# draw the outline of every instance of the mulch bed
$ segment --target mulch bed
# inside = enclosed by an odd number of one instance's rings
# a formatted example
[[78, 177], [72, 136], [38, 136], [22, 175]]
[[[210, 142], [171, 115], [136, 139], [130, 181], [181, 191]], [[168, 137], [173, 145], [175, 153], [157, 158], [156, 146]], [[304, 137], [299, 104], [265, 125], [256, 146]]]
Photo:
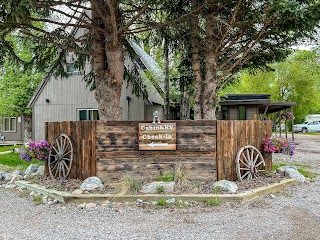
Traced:
[[[78, 179], [60, 180], [54, 179], [47, 177], [42, 176], [38, 176], [29, 180], [31, 183], [35, 183], [49, 189], [53, 189], [61, 191], [70, 192], [70, 193], [79, 188], [83, 181]], [[273, 183], [277, 183], [287, 178], [283, 174], [273, 173], [271, 174], [262, 175], [257, 178], [240, 182], [241, 181], [235, 181], [238, 187], [238, 193], [254, 189], [260, 187], [269, 185]], [[179, 186], [176, 186], [175, 191], [176, 194], [199, 194], [222, 193], [227, 193], [225, 192], [215, 192], [214, 182], [202, 181], [203, 182], [195, 181], [186, 181]], [[117, 183], [108, 183], [104, 183], [102, 190], [87, 191], [83, 193], [115, 193], [117, 190]]]

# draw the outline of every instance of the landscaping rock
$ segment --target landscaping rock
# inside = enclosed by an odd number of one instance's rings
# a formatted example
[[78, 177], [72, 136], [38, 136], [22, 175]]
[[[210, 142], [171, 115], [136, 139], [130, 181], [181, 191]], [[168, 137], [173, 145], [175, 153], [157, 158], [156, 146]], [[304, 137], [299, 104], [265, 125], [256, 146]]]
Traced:
[[12, 184], [16, 181], [23, 179], [23, 176], [19, 175], [13, 175], [12, 179], [10, 180], [9, 184]]
[[175, 183], [176, 182], [154, 182], [144, 185], [140, 191], [140, 192], [145, 193], [158, 193], [158, 189], [159, 187], [163, 187], [165, 193], [172, 193], [174, 191]]
[[8, 182], [12, 180], [13, 176], [13, 175], [9, 173], [5, 173], [4, 176], [4, 181]]
[[25, 173], [21, 170], [18, 170], [14, 171], [13, 175], [22, 175]]
[[83, 183], [80, 185], [80, 189], [84, 191], [89, 190], [94, 190], [98, 188], [103, 189], [103, 186], [101, 180], [97, 177], [90, 177], [86, 179], [85, 179]]
[[7, 184], [5, 187], [5, 189], [12, 189], [16, 187], [16, 185], [14, 184]]
[[26, 170], [25, 171], [24, 175], [30, 175], [32, 173], [36, 173], [38, 169], [40, 166], [35, 164], [30, 164]]
[[229, 193], [235, 193], [238, 189], [238, 187], [236, 183], [226, 180], [221, 180], [219, 181], [214, 183], [214, 187], [221, 187], [221, 190], [226, 191]]
[[97, 207], [97, 204], [90, 202], [86, 204], [85, 207], [87, 209], [89, 209], [92, 208], [90, 209], [95, 208]]
[[280, 167], [276, 170], [277, 172], [285, 174], [285, 175], [290, 177], [292, 179], [298, 180], [297, 181], [302, 183], [306, 180], [304, 176], [299, 172], [295, 166], [283, 166], [281, 167]]
[[296, 170], [292, 168], [288, 168], [286, 171], [286, 175], [290, 177], [292, 179], [298, 180], [297, 181], [302, 183], [305, 182], [305, 178], [301, 173]]
[[23, 178], [25, 180], [29, 180], [30, 179], [30, 175], [24, 175]]
[[84, 192], [80, 189], [77, 189], [73, 191], [72, 194], [82, 194]]
[[84, 209], [86, 207], [86, 203], [82, 203], [78, 205], [79, 208]]
[[5, 178], [5, 174], [7, 173], [1, 172], [0, 173], [0, 180], [4, 180]]
[[36, 172], [36, 175], [44, 175], [45, 167], [43, 166], [39, 166], [39, 167]]
[[286, 170], [290, 168], [293, 169], [297, 170], [298, 169], [294, 166], [283, 166], [279, 167], [276, 171], [276, 172], [286, 174]]
[[175, 198], [170, 198], [172, 199], [167, 199], [166, 202], [168, 204], [175, 204], [176, 201]]

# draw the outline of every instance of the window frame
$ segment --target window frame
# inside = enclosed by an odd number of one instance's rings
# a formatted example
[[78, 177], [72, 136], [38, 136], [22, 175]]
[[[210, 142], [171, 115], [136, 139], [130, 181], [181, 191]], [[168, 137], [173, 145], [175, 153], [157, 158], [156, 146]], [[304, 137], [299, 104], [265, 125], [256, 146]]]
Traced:
[[[80, 108], [78, 109], [77, 110], [77, 118], [79, 121], [91, 121], [99, 120], [99, 116], [98, 109], [90, 108]], [[80, 118], [80, 111], [86, 111], [87, 113], [87, 118], [86, 120], [82, 119], [82, 120]], [[90, 116], [92, 116], [91, 118], [94, 116], [91, 114], [90, 115], [90, 110], [93, 114], [94, 111], [97, 111], [98, 115], [97, 113], [97, 119], [91, 119], [90, 120]]]
[[[17, 132], [17, 118], [15, 117], [7, 117], [3, 118], [3, 132]], [[8, 120], [9, 128], [9, 130], [6, 130], [6, 120]], [[12, 127], [11, 120], [13, 120], [14, 118], [14, 130]]]
[[[247, 112], [246, 105], [239, 105], [238, 108], [238, 120], [247, 120]], [[244, 119], [241, 119], [241, 114], [242, 116], [241, 112], [241, 109], [239, 109], [243, 107], [244, 109]]]
[[[75, 74], [80, 73], [80, 70], [79, 69], [75, 67], [75, 62], [67, 62], [66, 65], [66, 72], [70, 74]], [[73, 70], [74, 71], [68, 71], [68, 66], [72, 66]]]
[[[221, 106], [221, 120], [230, 120], [230, 110], [229, 106]], [[225, 115], [227, 118], [224, 118]], [[224, 114], [225, 113], [227, 114]]]

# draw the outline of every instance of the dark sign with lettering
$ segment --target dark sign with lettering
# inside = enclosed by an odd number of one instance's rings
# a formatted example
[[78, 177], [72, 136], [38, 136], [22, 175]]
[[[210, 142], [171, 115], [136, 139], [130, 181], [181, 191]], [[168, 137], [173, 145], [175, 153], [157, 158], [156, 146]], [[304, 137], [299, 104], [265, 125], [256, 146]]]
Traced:
[[176, 123], [139, 123], [139, 150], [176, 150]]

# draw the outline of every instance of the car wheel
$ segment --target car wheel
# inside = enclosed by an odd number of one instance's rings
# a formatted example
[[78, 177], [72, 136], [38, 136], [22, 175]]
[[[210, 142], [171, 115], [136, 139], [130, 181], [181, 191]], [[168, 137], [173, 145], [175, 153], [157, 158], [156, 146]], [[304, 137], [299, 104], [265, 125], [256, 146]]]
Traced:
[[302, 133], [307, 133], [308, 132], [307, 128], [303, 128], [302, 131]]

